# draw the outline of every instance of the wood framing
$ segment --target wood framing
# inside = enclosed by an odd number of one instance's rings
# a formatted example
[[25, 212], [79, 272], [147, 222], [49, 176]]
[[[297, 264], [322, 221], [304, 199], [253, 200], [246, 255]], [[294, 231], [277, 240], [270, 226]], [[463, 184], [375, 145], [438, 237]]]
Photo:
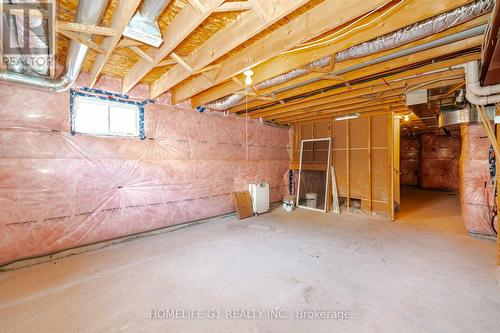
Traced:
[[[301, 142], [305, 139], [316, 139], [327, 134], [331, 135], [332, 141], [331, 151], [332, 163], [335, 167], [337, 182], [338, 196], [344, 199], [344, 209], [360, 209], [369, 214], [390, 219], [394, 219], [393, 206], [394, 197], [392, 163], [394, 142], [393, 125], [393, 113], [374, 113], [355, 119], [336, 121], [332, 118], [315, 121], [304, 122], [293, 125], [293, 142]], [[312, 163], [305, 163], [302, 167], [307, 170], [323, 170], [320, 165]], [[299, 169], [299, 161], [292, 162], [292, 169]], [[359, 202], [361, 206], [353, 206], [350, 202]], [[297, 146], [294, 150], [295, 155], [301, 151]]]
[[[258, 5], [259, 10], [253, 10], [242, 13], [238, 19], [230, 24], [210, 38], [190, 55], [186, 61], [197, 71], [211, 64], [211, 63], [276, 22], [284, 16], [290, 13], [306, 3], [306, 0], [291, 0], [287, 1], [279, 0], [268, 0], [266, 1], [256, 1], [252, 4]], [[191, 76], [192, 72], [188, 71], [183, 65], [176, 66], [162, 75], [151, 87], [151, 97], [155, 97], [166, 91]], [[263, 22], [258, 14], [262, 12], [266, 12], [266, 20]], [[208, 80], [203, 76], [199, 76], [205, 80]]]
[[[340, 37], [335, 35], [333, 36], [334, 40], [319, 47], [313, 47], [301, 49], [278, 56], [256, 66], [253, 69], [255, 73], [253, 79], [256, 84], [305, 65], [316, 59], [333, 54], [349, 47], [377, 37], [425, 19], [439, 14], [469, 2], [465, 0], [460, 1], [448, 0], [440, 1], [424, 0], [417, 2], [413, 1], [405, 2], [395, 9], [388, 8], [384, 13], [386, 13], [383, 19], [374, 21], [374, 16], [377, 17], [381, 14], [376, 13], [360, 21], [351, 28], [351, 32]], [[229, 82], [224, 83], [202, 92], [192, 98], [192, 105], [201, 105], [232, 93], [240, 89]], [[486, 16], [477, 21], [485, 22], [488, 20]], [[250, 107], [258, 104], [250, 103]], [[392, 10], [387, 14], [388, 10]]]
[[[327, 0], [294, 19], [287, 24], [271, 32], [256, 42], [224, 60], [215, 83], [221, 83], [244, 70], [294, 47], [363, 14], [375, 9], [389, 1], [382, 0], [367, 1], [355, 0], [348, 3], [331, 0]], [[182, 101], [214, 85], [202, 76], [191, 79], [189, 86], [180, 86], [173, 89], [172, 94], [174, 103]], [[151, 90], [151, 97], [155, 97], [168, 90], [169, 86], [167, 78], [162, 78], [153, 83]], [[346, 15], [332, 17], [331, 13], [342, 12]]]
[[105, 51], [105, 53], [97, 55], [90, 74], [90, 87], [93, 87], [97, 81], [104, 66], [120, 40], [124, 30], [141, 2], [140, 0], [130, 0], [126, 1], [119, 1], [112, 19], [111, 28], [115, 30], [115, 34], [113, 36], [105, 37], [101, 45], [101, 46]]
[[69, 31], [82, 33], [99, 35], [108, 36], [113, 36], [116, 34], [116, 30], [114, 28], [104, 27], [92, 25], [88, 25], [72, 22], [68, 22], [57, 20], [56, 27], [57, 31]]
[[143, 59], [140, 59], [123, 78], [122, 87], [122, 92], [125, 93], [131, 89], [151, 70], [166, 57], [170, 55], [179, 44], [186, 38], [206, 19], [225, 1], [223, 0], [207, 0], [204, 6], [200, 8], [191, 1], [191, 6], [184, 7], [181, 12], [176, 15], [173, 21], [169, 26], [169, 28], [163, 35], [164, 42], [159, 49], [155, 49], [148, 52], [153, 60], [153, 64]]

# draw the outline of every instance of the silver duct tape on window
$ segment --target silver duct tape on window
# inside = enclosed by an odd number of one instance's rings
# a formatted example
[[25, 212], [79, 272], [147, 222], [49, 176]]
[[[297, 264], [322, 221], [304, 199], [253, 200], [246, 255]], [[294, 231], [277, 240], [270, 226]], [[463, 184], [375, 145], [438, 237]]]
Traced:
[[[336, 56], [336, 62], [339, 62], [363, 57], [399, 47], [417, 40], [448, 29], [480, 16], [492, 10], [496, 0], [478, 0], [478, 1], [462, 6], [450, 11], [406, 27], [364, 43], [359, 44], [340, 52]], [[319, 68], [328, 65], [330, 61], [330, 57], [326, 56], [303, 67], [286, 73], [262, 82], [256, 85], [256, 89], [264, 89], [273, 87], [309, 73], [315, 68]], [[244, 98], [240, 95], [230, 95], [205, 105], [206, 108], [219, 111], [224, 111], [238, 104]]]

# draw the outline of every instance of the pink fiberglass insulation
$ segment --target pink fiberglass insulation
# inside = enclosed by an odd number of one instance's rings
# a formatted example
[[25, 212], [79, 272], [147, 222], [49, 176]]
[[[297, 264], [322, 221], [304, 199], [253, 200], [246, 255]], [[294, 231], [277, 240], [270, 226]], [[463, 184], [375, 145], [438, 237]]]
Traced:
[[400, 142], [400, 185], [418, 185], [418, 175], [420, 167], [420, 146], [418, 138], [411, 138], [401, 137]]
[[[69, 93], [56, 94], [7, 84], [0, 84], [0, 236], [0, 264], [23, 258], [44, 254], [176, 224], [210, 217], [234, 211], [230, 192], [246, 190], [249, 182], [266, 181], [270, 184], [272, 202], [279, 201], [288, 190], [283, 178], [289, 168], [289, 130], [263, 125], [249, 120], [248, 130], [244, 118], [225, 117], [219, 113], [198, 113], [192, 110], [166, 104], [169, 96], [161, 96], [159, 104], [148, 104], [145, 110], [146, 139], [70, 135], [69, 108]], [[102, 79], [100, 89], [118, 90], [119, 82], [111, 79]], [[147, 89], [138, 89], [138, 97], [146, 97]]]
[[424, 188], [434, 189], [459, 190], [459, 163], [461, 142], [459, 137], [455, 137], [430, 134], [423, 134], [421, 138], [422, 149], [421, 154], [421, 186]]
[[[490, 143], [485, 132], [479, 123], [472, 125], [465, 125], [461, 127], [462, 143], [462, 152], [460, 160], [460, 192], [462, 219], [467, 229], [471, 232], [486, 235], [495, 235], [492, 225], [492, 216], [491, 211], [495, 201], [493, 194], [493, 185], [489, 170], [489, 160], [488, 162]], [[497, 219], [494, 217], [494, 223], [496, 229], [497, 227]]]

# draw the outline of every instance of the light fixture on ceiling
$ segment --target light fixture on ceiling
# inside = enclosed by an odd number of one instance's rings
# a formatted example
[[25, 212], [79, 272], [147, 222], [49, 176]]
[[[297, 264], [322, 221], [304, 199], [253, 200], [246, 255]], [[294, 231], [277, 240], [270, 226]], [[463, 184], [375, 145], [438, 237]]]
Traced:
[[409, 115], [405, 115], [404, 114], [403, 119], [405, 122], [409, 122], [410, 120], [410, 116]]
[[359, 118], [359, 113], [353, 113], [355, 114], [350, 114], [336, 117], [335, 120], [336, 121], [340, 121], [344, 120], [353, 119]]
[[245, 76], [245, 83], [247, 86], [252, 84], [253, 80], [252, 82], [252, 77], [254, 73], [252, 70], [247, 70], [243, 73]]

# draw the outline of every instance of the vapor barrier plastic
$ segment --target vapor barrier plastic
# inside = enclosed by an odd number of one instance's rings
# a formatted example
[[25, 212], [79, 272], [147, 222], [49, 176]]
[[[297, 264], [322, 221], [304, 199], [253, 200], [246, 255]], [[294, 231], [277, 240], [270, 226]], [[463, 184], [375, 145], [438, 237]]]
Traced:
[[289, 168], [289, 130], [259, 125], [256, 121], [249, 122], [247, 133], [244, 119], [182, 109], [169, 105], [147, 105], [145, 109], [146, 139], [70, 135], [69, 93], [51, 93], [0, 83], [0, 235], [0, 264], [27, 257], [43, 254], [159, 228], [227, 213], [234, 211], [230, 192], [246, 190], [249, 183], [264, 180], [270, 184], [271, 202], [279, 201], [288, 191], [284, 180]]
[[[461, 127], [462, 143], [462, 154], [460, 160], [460, 192], [462, 219], [467, 229], [471, 232], [486, 235], [495, 235], [492, 225], [492, 217], [491, 210], [495, 203], [493, 191], [493, 185], [489, 170], [489, 153], [490, 143], [484, 130], [479, 123], [472, 125], [465, 125]], [[497, 218], [494, 218], [494, 224], [498, 230], [498, 223]]]
[[411, 138], [401, 137], [400, 144], [400, 185], [410, 185], [414, 186], [418, 185], [418, 175], [420, 168], [420, 146], [418, 138]]
[[423, 134], [421, 140], [422, 145], [421, 162], [421, 184], [423, 188], [436, 189], [459, 190], [459, 163], [461, 142], [459, 137], [455, 137], [430, 134]]

